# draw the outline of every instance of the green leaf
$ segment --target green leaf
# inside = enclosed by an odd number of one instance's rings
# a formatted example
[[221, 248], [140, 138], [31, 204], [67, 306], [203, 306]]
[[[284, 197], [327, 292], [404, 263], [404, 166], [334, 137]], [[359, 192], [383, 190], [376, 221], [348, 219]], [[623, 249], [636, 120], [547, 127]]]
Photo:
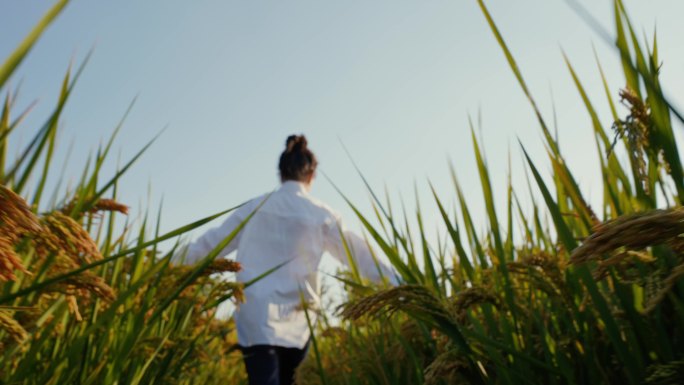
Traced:
[[33, 30], [29, 33], [15, 50], [5, 61], [0, 68], [0, 89], [4, 86], [6, 82], [26, 56], [36, 42], [46, 29], [62, 11], [70, 0], [59, 0], [44, 15], [42, 19], [34, 26]]

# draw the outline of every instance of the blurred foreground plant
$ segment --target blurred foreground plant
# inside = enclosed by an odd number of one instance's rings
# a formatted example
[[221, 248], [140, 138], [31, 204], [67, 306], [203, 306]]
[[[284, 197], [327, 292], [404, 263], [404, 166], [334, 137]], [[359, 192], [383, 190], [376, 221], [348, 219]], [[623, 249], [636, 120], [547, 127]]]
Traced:
[[[433, 194], [450, 247], [441, 239], [435, 244], [428, 243], [420, 208], [416, 211], [417, 228], [412, 228], [407, 213], [393, 214], [390, 200], [382, 203], [371, 189], [378, 225], [372, 225], [368, 216], [353, 208], [375, 242], [401, 275], [405, 285], [351, 298], [340, 314], [346, 318], [335, 335], [322, 331], [317, 337], [320, 345], [328, 348], [320, 355], [336, 357], [325, 364], [322, 371], [339, 374], [328, 378], [327, 384], [524, 384], [644, 384], [684, 384], [684, 259], [684, 213], [680, 203], [684, 200], [684, 178], [670, 115], [682, 116], [665, 97], [658, 79], [660, 65], [656, 41], [643, 49], [620, 0], [614, 0], [617, 50], [622, 60], [626, 84], [618, 94], [628, 112], [621, 118], [600, 64], [599, 71], [614, 123], [605, 128], [568, 58], [564, 57], [571, 76], [588, 113], [598, 154], [597, 168], [603, 177], [603, 203], [599, 213], [590, 207], [534, 99], [513, 56], [483, 1], [477, 1], [513, 72], [536, 115], [544, 140], [552, 172], [549, 185], [523, 146], [522, 151], [532, 178], [528, 183], [533, 213], [526, 214], [512, 185], [510, 171], [503, 220], [497, 210], [486, 160], [473, 132], [473, 144], [488, 220], [486, 232], [478, 231], [455, 173], [452, 169], [455, 197], [461, 212], [452, 215], [433, 189]], [[318, 383], [312, 366], [306, 363], [300, 371], [300, 384]], [[420, 330], [418, 343], [408, 343], [401, 330], [410, 323]], [[389, 358], [388, 344], [399, 340], [405, 353], [399, 362]], [[347, 285], [364, 285], [358, 280]]]
[[[111, 138], [84, 167], [81, 179], [60, 201], [45, 202], [44, 192], [48, 175], [55, 167], [53, 158], [59, 120], [71, 93], [88, 59], [73, 73], [69, 70], [64, 79], [58, 102], [44, 124], [24, 149], [14, 149], [18, 155], [13, 163], [7, 163], [9, 141], [31, 109], [14, 116], [15, 92], [10, 92], [7, 82], [41, 34], [69, 2], [64, 0], [56, 3], [0, 68], [0, 90], [6, 92], [0, 120], [0, 384], [223, 384], [226, 380], [243, 378], [240, 354], [232, 354], [236, 344], [232, 322], [216, 318], [216, 306], [225, 299], [241, 300], [244, 284], [218, 279], [218, 274], [238, 271], [241, 265], [229, 260], [213, 260], [220, 250], [215, 250], [195, 266], [175, 266], [170, 262], [176, 247], [162, 255], [158, 249], [159, 243], [175, 238], [228, 212], [219, 213], [161, 235], [158, 222], [153, 237], [147, 237], [151, 229], [146, 217], [135, 233], [128, 221], [121, 227], [116, 224], [117, 215], [128, 215], [128, 207], [117, 201], [117, 182], [153, 142], [146, 145], [110, 179], [102, 181], [100, 172], [115, 138], [125, 119], [116, 127]], [[223, 243], [231, 241], [233, 233]]]

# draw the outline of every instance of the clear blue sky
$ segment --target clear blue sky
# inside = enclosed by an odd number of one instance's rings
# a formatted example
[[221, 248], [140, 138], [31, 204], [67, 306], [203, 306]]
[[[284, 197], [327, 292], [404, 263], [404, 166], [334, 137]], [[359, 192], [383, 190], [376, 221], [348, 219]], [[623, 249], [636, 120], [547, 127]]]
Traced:
[[[364, 211], [369, 208], [367, 193], [340, 145], [343, 141], [375, 189], [387, 186], [394, 198], [403, 195], [412, 211], [415, 183], [428, 212], [434, 213], [425, 179], [429, 177], [449, 203], [453, 198], [446, 159], [452, 159], [477, 218], [484, 216], [467, 120], [468, 114], [482, 117], [484, 143], [497, 194], [503, 202], [509, 147], [512, 151], [515, 184], [524, 186], [517, 137], [549, 175], [538, 126], [474, 0], [229, 1], [225, 0], [74, 0], [54, 23], [23, 64], [12, 84], [23, 83], [17, 111], [37, 98], [40, 104], [12, 141], [14, 147], [27, 141], [56, 100], [62, 76], [72, 58], [78, 63], [94, 45], [94, 53], [64, 114], [57, 159], [65, 159], [70, 142], [74, 142], [66, 173], [73, 182], [80, 176], [82, 162], [110, 133], [134, 96], [140, 97], [114, 148], [125, 161], [165, 126], [169, 128], [123, 180], [120, 197], [138, 212], [147, 205], [149, 185], [152, 211], [164, 196], [163, 230], [168, 230], [241, 202], [277, 186], [276, 162], [287, 134], [306, 133], [323, 169]], [[562, 0], [489, 0], [488, 5], [549, 121], [552, 117], [551, 94], [555, 100], [561, 144], [583, 187], [599, 203], [600, 185], [591, 126], [563, 62], [560, 47], [566, 51], [598, 107], [603, 124], [611, 125], [591, 47], [595, 44], [615, 95], [624, 82], [616, 56]], [[682, 47], [684, 4], [681, 0], [625, 1], [636, 25], [650, 36], [657, 22], [664, 82], [677, 104], [684, 105], [684, 96], [673, 92], [684, 89], [684, 51]], [[4, 0], [0, 4], [0, 58], [6, 57], [53, 2]], [[340, 210], [352, 227], [359, 227], [339, 195], [321, 177], [312, 193]], [[613, 29], [611, 0], [582, 0], [583, 5], [609, 30]], [[107, 167], [113, 173], [117, 153]]]

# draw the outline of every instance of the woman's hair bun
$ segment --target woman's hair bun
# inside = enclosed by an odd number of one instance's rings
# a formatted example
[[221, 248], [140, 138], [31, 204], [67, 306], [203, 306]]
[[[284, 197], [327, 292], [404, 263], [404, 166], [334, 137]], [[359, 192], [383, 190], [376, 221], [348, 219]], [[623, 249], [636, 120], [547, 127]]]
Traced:
[[307, 141], [304, 135], [290, 135], [286, 141], [286, 148], [280, 156], [279, 165], [280, 176], [282, 181], [290, 180], [301, 181], [306, 181], [310, 179], [317, 166], [318, 163], [314, 154], [307, 146]]
[[286, 153], [296, 152], [300, 152], [307, 148], [307, 141], [304, 135], [292, 135], [287, 138], [286, 145]]

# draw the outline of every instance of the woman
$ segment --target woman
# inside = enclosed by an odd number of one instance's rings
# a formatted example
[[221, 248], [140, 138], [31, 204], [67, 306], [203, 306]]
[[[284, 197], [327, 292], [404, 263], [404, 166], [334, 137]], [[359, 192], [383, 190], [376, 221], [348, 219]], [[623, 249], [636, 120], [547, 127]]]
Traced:
[[[188, 247], [185, 261], [193, 262], [204, 257], [251, 214], [255, 213], [227, 247], [218, 256], [224, 256], [235, 250], [243, 269], [236, 275], [239, 281], [246, 282], [281, 264], [282, 266], [245, 290], [245, 303], [240, 305], [235, 313], [238, 338], [251, 385], [288, 385], [293, 383], [294, 372], [305, 356], [310, 336], [310, 332], [302, 304], [302, 299], [315, 308], [319, 303], [318, 267], [323, 253], [327, 252], [340, 261], [347, 264], [343, 235], [362, 275], [379, 282], [383, 276], [394, 282], [395, 278], [387, 264], [376, 263], [363, 239], [342, 227], [338, 213], [309, 195], [317, 164], [316, 156], [308, 148], [305, 136], [294, 136], [287, 137], [286, 148], [280, 157], [279, 166], [281, 185], [275, 192], [255, 198], [239, 208], [219, 227], [209, 231]], [[316, 315], [309, 311], [309, 316], [314, 320]]]

